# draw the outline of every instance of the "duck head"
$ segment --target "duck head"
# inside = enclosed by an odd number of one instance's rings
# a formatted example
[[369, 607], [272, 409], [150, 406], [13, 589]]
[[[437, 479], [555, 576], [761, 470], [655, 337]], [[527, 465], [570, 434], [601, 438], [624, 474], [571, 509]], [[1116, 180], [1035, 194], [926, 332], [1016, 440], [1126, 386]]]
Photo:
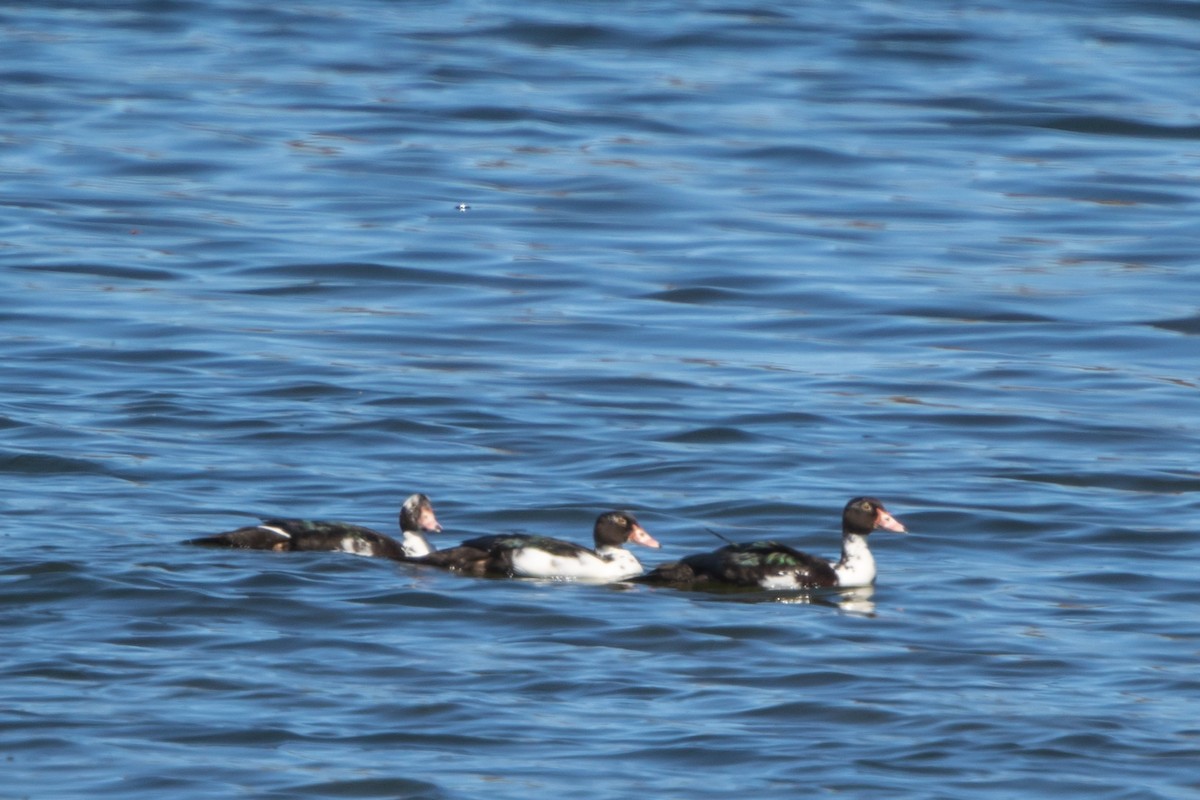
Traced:
[[597, 550], [604, 548], [620, 548], [627, 542], [658, 549], [661, 545], [641, 526], [633, 515], [622, 511], [610, 511], [599, 515], [594, 526], [594, 539]]
[[905, 526], [888, 512], [881, 501], [872, 497], [857, 497], [849, 501], [843, 510], [843, 533], [853, 533], [866, 536], [874, 530], [887, 530], [895, 532], [906, 532]]
[[438, 522], [430, 499], [426, 495], [418, 493], [408, 497], [402, 505], [399, 516], [400, 531], [416, 531], [439, 532], [443, 529]]

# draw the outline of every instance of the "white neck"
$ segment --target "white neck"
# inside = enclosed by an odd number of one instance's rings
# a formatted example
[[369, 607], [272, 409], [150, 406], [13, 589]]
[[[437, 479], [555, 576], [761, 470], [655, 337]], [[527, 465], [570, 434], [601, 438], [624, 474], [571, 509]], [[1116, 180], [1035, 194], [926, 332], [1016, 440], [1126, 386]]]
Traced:
[[419, 557], [427, 555], [435, 549], [427, 540], [420, 531], [403, 531], [401, 545], [406, 557]]
[[856, 533], [846, 533], [843, 537], [843, 545], [841, 559], [834, 566], [840, 586], [868, 586], [874, 583], [876, 576], [876, 564], [868, 546], [867, 537]]

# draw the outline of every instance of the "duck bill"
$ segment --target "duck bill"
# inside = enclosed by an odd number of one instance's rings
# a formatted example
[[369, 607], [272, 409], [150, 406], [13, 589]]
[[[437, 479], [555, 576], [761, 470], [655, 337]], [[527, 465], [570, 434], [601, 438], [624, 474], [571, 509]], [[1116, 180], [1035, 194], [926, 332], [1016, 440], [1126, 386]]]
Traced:
[[875, 528], [887, 530], [895, 532], [905, 533], [906, 529], [903, 524], [884, 509], [880, 507], [877, 512], [875, 523]]
[[628, 538], [629, 542], [652, 548], [660, 548], [661, 544], [639, 525], [635, 524]]
[[432, 508], [426, 507], [421, 512], [419, 519], [419, 525], [425, 531], [437, 533], [442, 531], [442, 527], [439, 523]]

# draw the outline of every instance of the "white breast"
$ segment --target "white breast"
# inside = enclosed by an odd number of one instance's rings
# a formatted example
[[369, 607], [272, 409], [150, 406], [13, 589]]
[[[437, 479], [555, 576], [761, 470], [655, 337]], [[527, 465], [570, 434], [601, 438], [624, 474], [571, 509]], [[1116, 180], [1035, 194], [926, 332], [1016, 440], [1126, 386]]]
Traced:
[[410, 531], [404, 531], [401, 544], [405, 556], [410, 557], [419, 557], [427, 555], [434, 550], [426, 539], [421, 534]]
[[281, 535], [284, 539], [292, 539], [291, 535], [284, 530], [280, 528], [265, 524], [261, 524], [255, 527]]
[[877, 574], [876, 563], [868, 547], [866, 538], [855, 534], [849, 534], [844, 537], [842, 556], [834, 568], [840, 586], [851, 587], [869, 586], [874, 582]]

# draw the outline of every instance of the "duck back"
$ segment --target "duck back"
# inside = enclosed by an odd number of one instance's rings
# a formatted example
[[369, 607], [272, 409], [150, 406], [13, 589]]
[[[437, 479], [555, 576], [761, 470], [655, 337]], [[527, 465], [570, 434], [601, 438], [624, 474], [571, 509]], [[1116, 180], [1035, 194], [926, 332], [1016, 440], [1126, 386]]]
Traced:
[[256, 526], [249, 526], [216, 535], [189, 540], [188, 544], [204, 546], [243, 549], [286, 551], [340, 551], [358, 555], [377, 556], [399, 559], [403, 557], [403, 549], [394, 539], [372, 529], [347, 523], [291, 519], [269, 519]]
[[583, 555], [595, 557], [588, 549], [576, 544], [548, 537], [523, 534], [499, 534], [479, 537], [465, 541], [461, 545], [431, 553], [427, 556], [412, 560], [476, 576], [493, 575], [509, 577], [522, 574], [523, 570], [517, 566], [522, 556], [535, 551], [552, 558], [577, 558]]
[[675, 584], [695, 584], [716, 583], [738, 586], [770, 588], [808, 589], [836, 586], [838, 582], [837, 574], [829, 562], [774, 541], [731, 544], [708, 553], [687, 556], [678, 562], [661, 565], [641, 579], [645, 582]]

